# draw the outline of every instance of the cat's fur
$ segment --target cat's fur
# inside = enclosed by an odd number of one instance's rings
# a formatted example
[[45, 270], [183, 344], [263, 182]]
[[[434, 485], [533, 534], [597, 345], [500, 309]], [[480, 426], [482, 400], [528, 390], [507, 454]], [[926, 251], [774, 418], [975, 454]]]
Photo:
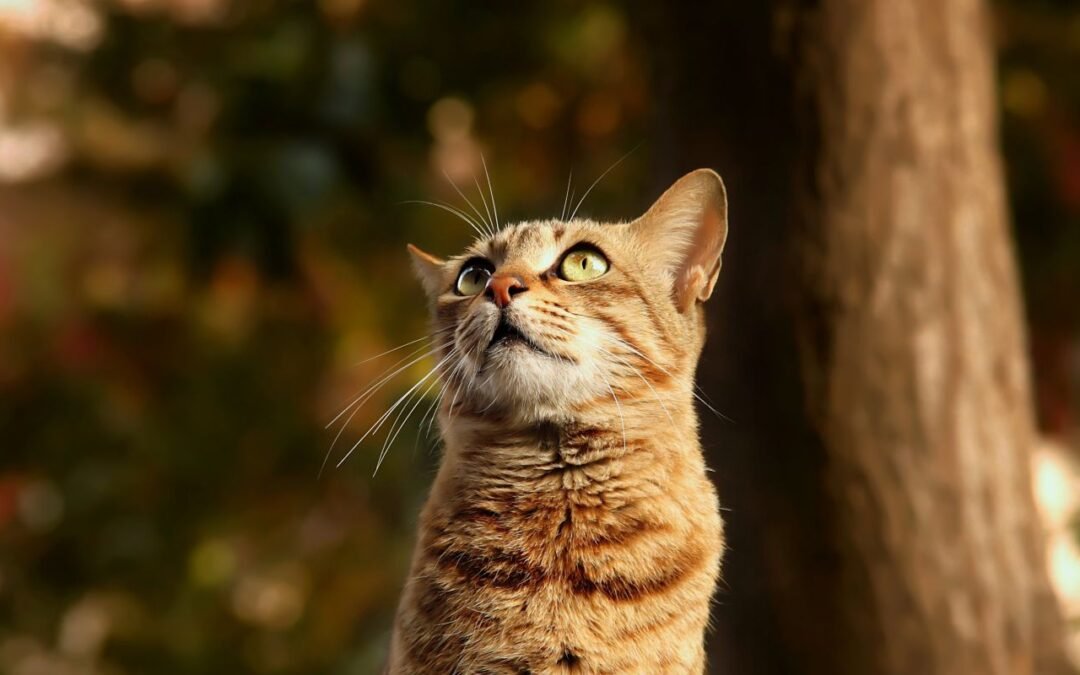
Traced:
[[[586, 220], [530, 222], [509, 226], [445, 263], [410, 246], [416, 267], [431, 298], [435, 334], [448, 367], [448, 386], [438, 416], [446, 451], [422, 516], [411, 572], [396, 619], [388, 670], [392, 673], [702, 673], [705, 667], [703, 640], [723, 546], [721, 518], [699, 444], [692, 380], [704, 340], [703, 302], [712, 294], [727, 230], [725, 193], [719, 175], [700, 169], [681, 178], [642, 217], [630, 223], [602, 224]], [[476, 256], [492, 261], [496, 275], [518, 275], [526, 288], [501, 309], [490, 295], [458, 296], [452, 288], [462, 263]], [[552, 272], [564, 252], [580, 242], [590, 242], [610, 260], [609, 272], [592, 281], [566, 282]], [[547, 355], [518, 344], [489, 346], [502, 313]]]

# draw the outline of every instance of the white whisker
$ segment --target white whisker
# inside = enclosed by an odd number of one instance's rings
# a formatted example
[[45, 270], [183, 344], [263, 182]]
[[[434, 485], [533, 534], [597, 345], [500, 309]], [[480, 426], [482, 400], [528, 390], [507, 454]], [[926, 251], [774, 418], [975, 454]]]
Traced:
[[485, 231], [490, 231], [490, 224], [474, 205], [449, 176], [445, 170], [442, 173], [446, 180], [473, 211], [476, 215], [478, 220], [485, 226]]
[[601, 376], [610, 392], [615, 403], [619, 414], [624, 446], [624, 454], [628, 453], [626, 436], [625, 421], [623, 416], [622, 407], [610, 383], [607, 379]]
[[441, 365], [455, 355], [455, 351], [445, 357], [422, 378], [400, 397], [397, 400], [353, 445], [341, 460], [337, 463], [336, 467], [339, 468], [351, 455], [367, 437], [373, 433], [377, 432], [389, 417], [402, 403], [406, 398], [432, 376]]
[[469, 215], [457, 208], [452, 206], [440, 203], [422, 200], [407, 200], [399, 203], [404, 204], [418, 204], [430, 206], [444, 210], [455, 215], [470, 225], [475, 232], [482, 237], [486, 237], [484, 230]]
[[[487, 214], [488, 223], [492, 223], [492, 215], [485, 195], [475, 174], [473, 176], [474, 183], [485, 207], [485, 211]], [[497, 228], [492, 227], [491, 234], [493, 235], [497, 232]]]
[[402, 420], [400, 412], [399, 415], [400, 422], [394, 420], [397, 427], [396, 433], [393, 425], [387, 435], [387, 438], [380, 453], [373, 475], [376, 475], [388, 452], [393, 443], [404, 428], [409, 419], [423, 400], [434, 388], [440, 382], [437, 377], [424, 393], [416, 395], [416, 401]]
[[345, 430], [362, 407], [372, 396], [388, 382], [405, 370], [447, 346], [447, 344], [443, 344], [431, 349], [424, 347], [414, 351], [389, 368], [393, 368], [420, 352], [424, 353], [399, 367], [373, 384], [369, 385], [365, 391], [355, 398], [323, 428], [328, 428], [352, 408], [352, 411], [342, 424], [331, 443], [320, 466], [317, 476], [320, 478], [333, 451]]
[[[355, 397], [332, 419], [323, 428], [329, 428], [354, 406], [366, 399], [375, 389], [404, 370], [427, 357], [435, 353], [449, 344], [443, 344], [438, 346], [425, 345], [413, 351], [392, 365], [377, 377], [377, 381], [371, 384], [363, 391]], [[394, 368], [398, 368], [388, 375], [383, 375]]]
[[376, 355], [364, 359], [353, 364], [353, 367], [355, 367], [382, 357], [416, 343], [427, 340], [430, 340], [439, 335], [447, 332], [453, 329], [453, 327], [448, 327], [443, 329], [437, 330], [427, 335], [415, 339]]
[[627, 367], [645, 383], [652, 392], [656, 401], [661, 406], [669, 420], [673, 429], [675, 428], [674, 422], [670, 412], [667, 407], [663, 402], [657, 391], [651, 382], [646, 378], [642, 374], [637, 368], [619, 356], [601, 347], [596, 347], [602, 352], [618, 361]]
[[591, 192], [602, 180], [605, 177], [628, 157], [640, 147], [640, 143], [621, 157], [597, 178], [594, 182], [582, 196], [575, 207], [569, 219], [573, 220], [584, 201]]
[[[674, 378], [674, 376], [670, 371], [663, 367], [622, 339], [612, 336], [604, 336], [604, 337], [617, 343], [651, 364], [669, 376]], [[734, 420], [720, 412], [705, 399], [695, 391], [690, 391], [691, 395], [714, 414], [719, 417], [732, 423]], [[693, 388], [704, 394], [699, 385], [694, 382]]]
[[[453, 411], [464, 382], [459, 382], [454, 388], [454, 394], [449, 407], [447, 415], [448, 421], [453, 420]], [[451, 379], [455, 376], [461, 377], [464, 373], [465, 366], [464, 361], [459, 360], [455, 365], [451, 373]], [[473, 375], [469, 375], [470, 379], [474, 377]]]
[[481, 152], [481, 159], [485, 174], [491, 199], [491, 204], [496, 230], [500, 229], [495, 197], [493, 190], [489, 172], [486, 165], [486, 161], [483, 154]]
[[425, 435], [430, 438], [432, 427], [436, 417], [435, 412], [442, 401], [445, 394], [446, 388], [450, 384], [447, 381], [442, 388], [418, 423], [418, 430], [424, 426], [426, 420], [428, 420]]
[[353, 367], [355, 367], [382, 357], [411, 345], [424, 341], [431, 340], [432, 336], [424, 336], [405, 343], [397, 347], [385, 351], [381, 353], [364, 359], [353, 364]]
[[572, 180], [572, 170], [569, 172], [566, 190], [564, 197], [564, 200], [561, 212], [560, 213], [560, 220], [565, 220], [570, 197], [570, 191]]
[[[666, 374], [670, 377], [675, 378], [674, 374], [647, 356], [623, 339], [603, 333], [599, 333], [600, 336], [613, 342], [623, 347], [657, 368]], [[717, 410], [704, 396], [704, 391], [695, 383], [691, 384], [696, 391], [691, 390], [691, 395], [716, 416], [734, 424], [734, 420]], [[563, 310], [572, 315], [603, 323], [597, 317], [568, 310]]]

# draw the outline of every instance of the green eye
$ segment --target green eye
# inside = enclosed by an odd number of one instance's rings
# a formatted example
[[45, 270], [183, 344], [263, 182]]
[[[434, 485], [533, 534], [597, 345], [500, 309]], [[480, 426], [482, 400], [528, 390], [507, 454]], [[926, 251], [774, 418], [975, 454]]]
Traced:
[[488, 265], [480, 261], [475, 261], [466, 264], [462, 269], [457, 279], [455, 286], [455, 290], [459, 295], [466, 296], [472, 296], [483, 292], [486, 288], [491, 272]]
[[602, 253], [592, 247], [578, 247], [567, 253], [562, 260], [559, 266], [559, 277], [569, 281], [586, 281], [600, 277], [608, 271], [609, 263]]

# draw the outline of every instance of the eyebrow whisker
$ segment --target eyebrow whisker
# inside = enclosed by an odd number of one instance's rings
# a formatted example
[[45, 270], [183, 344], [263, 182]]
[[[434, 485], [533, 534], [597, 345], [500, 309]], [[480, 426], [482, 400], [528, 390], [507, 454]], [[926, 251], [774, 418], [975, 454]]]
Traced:
[[470, 216], [458, 208], [445, 204], [436, 202], [421, 200], [407, 200], [399, 203], [402, 204], [418, 204], [430, 206], [444, 210], [460, 218], [470, 225], [476, 233], [482, 237], [488, 236], [478, 223]]
[[573, 173], [571, 168], [568, 177], [566, 191], [562, 208], [560, 215], [560, 220], [566, 221], [566, 213], [570, 198], [570, 191]]
[[[485, 195], [474, 172], [473, 176], [473, 180], [479, 194], [483, 203], [489, 224], [492, 223], [492, 213], [488, 206], [488, 203]], [[492, 226], [491, 235], [493, 236], [497, 231], [497, 227]]]
[[[443, 169], [442, 174], [447, 181], [472, 210], [476, 215], [478, 220], [485, 226], [485, 230], [490, 234], [490, 224], [479, 211], [476, 207], [449, 176], [447, 172]], [[490, 218], [490, 213], [488, 217]]]
[[594, 181], [582, 196], [575, 207], [569, 219], [573, 220], [584, 201], [594, 188], [612, 171], [639, 148], [642, 143], [639, 143], [615, 162]]
[[500, 229], [495, 197], [492, 186], [490, 175], [488, 171], [483, 153], [480, 154], [486, 178], [491, 199], [491, 205], [494, 216], [495, 225], [497, 230]]

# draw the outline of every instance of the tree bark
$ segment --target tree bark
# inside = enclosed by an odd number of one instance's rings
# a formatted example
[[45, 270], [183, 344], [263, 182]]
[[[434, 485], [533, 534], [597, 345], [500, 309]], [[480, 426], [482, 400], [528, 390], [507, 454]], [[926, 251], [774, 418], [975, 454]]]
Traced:
[[819, 150], [807, 159], [800, 247], [805, 296], [800, 334], [808, 414], [829, 455], [828, 489], [836, 509], [850, 639], [868, 644], [866, 673], [1041, 673], [1064, 667], [1060, 625], [1045, 573], [1042, 536], [1031, 492], [1029, 460], [1035, 437], [1022, 312], [1007, 220], [996, 128], [993, 61], [987, 11], [982, 0], [829, 0], [805, 14], [800, 53], [802, 93], [816, 114], [811, 129]]
[[729, 184], [731, 232], [712, 337], [701, 367], [702, 382], [733, 422], [710, 420], [704, 430], [726, 515], [729, 543], [712, 652], [714, 672], [897, 673], [1070, 673], [1064, 654], [1062, 624], [1045, 572], [1042, 535], [1030, 490], [1029, 459], [1035, 434], [1021, 309], [998, 152], [992, 45], [984, 0], [823, 0], [797, 3], [724, 3], [715, 9], [667, 7], [640, 22], [648, 41], [680, 45], [658, 69], [658, 144], [670, 150], [660, 182], [698, 163], [718, 167]]

